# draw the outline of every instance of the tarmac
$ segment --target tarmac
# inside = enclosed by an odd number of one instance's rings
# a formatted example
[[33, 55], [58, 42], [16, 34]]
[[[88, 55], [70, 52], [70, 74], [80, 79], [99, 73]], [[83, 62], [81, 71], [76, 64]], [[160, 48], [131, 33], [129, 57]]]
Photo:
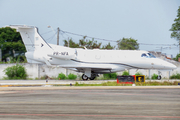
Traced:
[[[120, 88], [114, 87], [81, 87], [59, 86], [61, 87], [0, 87], [0, 120], [42, 120], [51, 120], [49, 119], [58, 120], [101, 120], [99, 119], [107, 120], [114, 119], [139, 120], [143, 119], [144, 120], [180, 120], [180, 89], [176, 88], [170, 88], [172, 89], [164, 88], [152, 88], [130, 89], [125, 86]], [[44, 88], [40, 90], [39, 88]]]
[[[36, 120], [41, 120], [39, 119], [48, 120], [52, 119], [55, 120], [93, 120], [105, 119], [109, 120], [111, 119], [142, 120], [140, 119], [155, 120], [161, 119], [170, 120], [180, 120], [180, 86], [65, 86], [68, 84], [75, 84], [75, 82], [81, 83], [92, 84], [99, 84], [103, 82], [112, 81], [117, 81], [115, 80], [103, 80], [85, 81], [63, 80], [48, 80], [48, 82], [45, 80], [0, 80], [0, 120]], [[51, 86], [53, 85], [60, 85], [62, 86]]]

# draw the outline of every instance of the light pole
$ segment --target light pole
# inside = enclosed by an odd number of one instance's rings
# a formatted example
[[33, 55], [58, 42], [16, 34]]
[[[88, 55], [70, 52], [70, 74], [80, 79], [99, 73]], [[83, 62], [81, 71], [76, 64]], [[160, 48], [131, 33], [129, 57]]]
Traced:
[[[57, 31], [57, 45], [59, 45], [59, 34], [60, 30], [58, 26]], [[50, 26], [47, 27], [50, 28], [55, 32], [53, 28]]]
[[58, 26], [57, 31], [57, 45], [59, 45], [59, 34], [60, 30]]

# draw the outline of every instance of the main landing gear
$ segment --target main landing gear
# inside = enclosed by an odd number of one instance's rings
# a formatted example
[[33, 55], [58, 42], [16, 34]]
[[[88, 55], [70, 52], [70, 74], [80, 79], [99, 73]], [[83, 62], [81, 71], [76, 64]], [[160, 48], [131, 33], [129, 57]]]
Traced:
[[95, 74], [91, 74], [91, 77], [88, 77], [86, 75], [84, 74], [83, 73], [82, 78], [84, 81], [88, 80], [88, 78], [91, 80], [94, 80], [95, 79], [97, 75]]
[[82, 78], [84, 81], [89, 79], [88, 78], [85, 74], [84, 74], [83, 73]]

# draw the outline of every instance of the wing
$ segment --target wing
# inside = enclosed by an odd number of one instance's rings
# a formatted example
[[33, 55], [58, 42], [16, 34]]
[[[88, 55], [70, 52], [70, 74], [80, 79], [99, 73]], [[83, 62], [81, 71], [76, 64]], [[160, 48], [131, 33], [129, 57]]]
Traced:
[[109, 73], [114, 72], [121, 71], [125, 70], [125, 67], [121, 66], [121, 67], [117, 65], [113, 64], [104, 64], [106, 63], [102, 64], [98, 63], [97, 64], [85, 63], [81, 64], [83, 63], [79, 64], [75, 65], [77, 64], [60, 65], [58, 66], [61, 67], [66, 68], [79, 72], [84, 72], [90, 70], [91, 70], [92, 73], [99, 73], [97, 74]]
[[77, 65], [73, 65], [69, 64], [71, 65], [58, 65], [59, 67], [66, 68], [70, 68], [83, 69], [99, 69], [110, 70], [113, 68], [111, 66], [102, 64], [85, 64]]
[[90, 69], [91, 72], [96, 73], [111, 72], [112, 68], [113, 67], [102, 64], [83, 64], [79, 65], [59, 65], [59, 67], [67, 68], [78, 72], [83, 72], [83, 74], [86, 70]]

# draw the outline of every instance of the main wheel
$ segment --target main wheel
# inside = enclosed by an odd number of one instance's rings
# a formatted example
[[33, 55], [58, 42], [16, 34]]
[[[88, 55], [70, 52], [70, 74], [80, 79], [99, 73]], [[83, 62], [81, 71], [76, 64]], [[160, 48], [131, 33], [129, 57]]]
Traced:
[[97, 77], [91, 77], [88, 79], [93, 80]]
[[88, 80], [88, 78], [84, 73], [82, 76], [83, 81], [84, 80]]
[[161, 80], [161, 76], [159, 74], [157, 78], [159, 80]]
[[90, 80], [94, 80], [97, 76], [97, 74], [93, 74], [95, 73], [91, 74], [91, 77], [89, 77]]

